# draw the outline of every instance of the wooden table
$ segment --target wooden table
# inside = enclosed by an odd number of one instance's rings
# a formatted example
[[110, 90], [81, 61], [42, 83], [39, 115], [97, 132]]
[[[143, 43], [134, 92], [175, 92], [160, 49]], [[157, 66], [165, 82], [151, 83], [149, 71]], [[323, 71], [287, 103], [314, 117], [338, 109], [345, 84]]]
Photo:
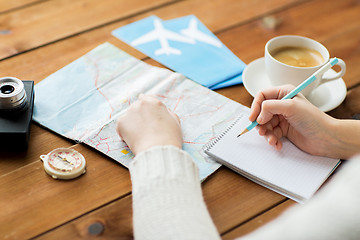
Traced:
[[[241, 59], [246, 63], [262, 56], [265, 43], [274, 36], [286, 34], [303, 35], [317, 40], [327, 46], [332, 56], [342, 58], [347, 64], [347, 72], [344, 78], [348, 91], [346, 100], [329, 114], [338, 118], [350, 118], [360, 113], [360, 0], [354, 0], [271, 0], [217, 0], [205, 1], [137, 0], [133, 1], [119, 0], [52, 0], [18, 0], [14, 1], [0, 0], [0, 76], [14, 76], [24, 80], [34, 80], [36, 84], [52, 73], [68, 64], [100, 44], [107, 41], [122, 49], [130, 54], [151, 64], [161, 65], [112, 36], [111, 31], [117, 28], [151, 15], [156, 15], [163, 19], [169, 19], [194, 14], [212, 31]], [[132, 239], [131, 181], [128, 170], [109, 158], [90, 148], [67, 140], [33, 123], [31, 129], [31, 139], [28, 151], [21, 153], [0, 153], [0, 239], [90, 239], [94, 238], [109, 239]], [[260, 186], [222, 167], [203, 183], [203, 192], [209, 211], [223, 239], [230, 239], [248, 233], [274, 218], [288, 207], [296, 203]], [[73, 147], [83, 153], [88, 162], [86, 174], [74, 181], [54, 181], [44, 171], [39, 156], [59, 147]], [[241, 85], [216, 91], [221, 94], [249, 107], [253, 99]]]

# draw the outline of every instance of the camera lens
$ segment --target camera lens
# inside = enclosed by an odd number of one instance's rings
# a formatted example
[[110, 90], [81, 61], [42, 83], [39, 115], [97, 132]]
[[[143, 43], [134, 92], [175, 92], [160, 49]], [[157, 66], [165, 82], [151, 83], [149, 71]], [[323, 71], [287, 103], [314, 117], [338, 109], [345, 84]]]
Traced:
[[0, 88], [1, 93], [5, 94], [9, 94], [13, 92], [15, 89], [13, 86], [9, 85], [5, 85]]
[[3, 77], [5, 78], [0, 78], [0, 111], [16, 111], [20, 109], [23, 109], [26, 104], [26, 93], [24, 87], [24, 85], [22, 81], [16, 78], [12, 77]]

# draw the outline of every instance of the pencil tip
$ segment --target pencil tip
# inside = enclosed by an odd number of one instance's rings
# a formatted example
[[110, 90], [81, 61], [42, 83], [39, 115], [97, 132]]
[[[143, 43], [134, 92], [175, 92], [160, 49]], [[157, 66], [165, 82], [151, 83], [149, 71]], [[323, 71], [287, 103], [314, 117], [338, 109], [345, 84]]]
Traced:
[[243, 129], [245, 130], [236, 137], [238, 137], [248, 132], [248, 131], [247, 127], [246, 129]]

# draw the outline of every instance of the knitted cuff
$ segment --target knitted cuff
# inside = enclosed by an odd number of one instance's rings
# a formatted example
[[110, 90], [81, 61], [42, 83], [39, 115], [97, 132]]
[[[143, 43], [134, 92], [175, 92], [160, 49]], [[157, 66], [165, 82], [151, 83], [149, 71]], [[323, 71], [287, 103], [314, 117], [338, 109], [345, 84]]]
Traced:
[[133, 184], [133, 191], [150, 183], [157, 184], [169, 184], [173, 181], [181, 181], [185, 183], [191, 183], [193, 182], [197, 184], [200, 182], [199, 177], [199, 171], [197, 165], [192, 160], [189, 154], [174, 146], [169, 145], [165, 146], [159, 146], [153, 147], [137, 155], [131, 163], [129, 167]]

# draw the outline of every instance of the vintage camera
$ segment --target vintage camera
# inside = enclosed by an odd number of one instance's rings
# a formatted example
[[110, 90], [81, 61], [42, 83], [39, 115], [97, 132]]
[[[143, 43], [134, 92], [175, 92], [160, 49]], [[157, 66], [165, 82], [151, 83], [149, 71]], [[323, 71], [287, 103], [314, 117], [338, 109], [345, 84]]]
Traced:
[[32, 118], [34, 99], [34, 81], [22, 81], [13, 77], [4, 77], [0, 79], [0, 150], [22, 151], [27, 149], [30, 132], [30, 125]]

